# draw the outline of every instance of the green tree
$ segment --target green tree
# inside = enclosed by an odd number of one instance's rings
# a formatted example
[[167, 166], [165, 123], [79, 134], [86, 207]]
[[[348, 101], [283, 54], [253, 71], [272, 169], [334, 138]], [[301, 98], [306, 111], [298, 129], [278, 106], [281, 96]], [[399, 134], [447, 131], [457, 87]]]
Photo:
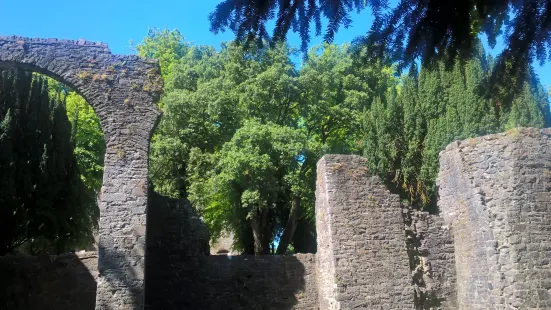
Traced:
[[136, 46], [137, 54], [143, 57], [158, 59], [161, 70], [162, 77], [166, 80], [172, 70], [172, 68], [188, 51], [189, 46], [184, 40], [184, 36], [177, 30], [173, 30], [153, 28], [154, 29], [149, 29], [148, 33], [141, 43]]
[[353, 59], [348, 45], [339, 46], [326, 44], [314, 47], [310, 52], [307, 60], [299, 73], [301, 120], [307, 130], [309, 137], [325, 147], [326, 152], [335, 153], [361, 153], [361, 135], [362, 115], [363, 111], [369, 108], [374, 99], [385, 95], [389, 90], [396, 86], [396, 80], [393, 76], [392, 68], [377, 65], [369, 66], [358, 66]]
[[525, 80], [523, 90], [519, 95], [510, 90], [504, 90], [496, 93], [490, 88], [493, 62], [486, 56], [480, 47], [475, 57], [467, 60], [458, 59], [450, 70], [443, 61], [430, 67], [423, 67], [418, 77], [415, 70], [406, 76], [395, 104], [390, 99], [386, 105], [378, 102], [366, 113], [364, 126], [365, 138], [364, 153], [368, 159], [371, 170], [381, 176], [390, 184], [396, 185], [396, 190], [416, 204], [426, 207], [434, 203], [435, 183], [439, 167], [438, 157], [441, 150], [452, 141], [501, 131], [518, 126], [543, 127], [549, 125], [549, 101], [544, 89], [533, 74], [529, 80]]
[[164, 114], [152, 141], [150, 174], [157, 192], [174, 197], [186, 197], [189, 183], [186, 179], [189, 155], [192, 148], [196, 147], [203, 151], [213, 152], [220, 149], [225, 142], [229, 141], [245, 120], [252, 119], [280, 124], [290, 125], [297, 113], [296, 98], [298, 94], [296, 72], [288, 57], [288, 50], [284, 45], [274, 49], [264, 49], [246, 52], [241, 46], [230, 43], [224, 45], [220, 51], [216, 51], [213, 47], [199, 46], [190, 47], [189, 51], [172, 69], [165, 94], [162, 99]]
[[[167, 90], [162, 99], [165, 112], [154, 138], [151, 149], [151, 175], [156, 191], [175, 197], [188, 197], [189, 191], [193, 184], [189, 179], [191, 168], [197, 174], [207, 174], [211, 168], [203, 165], [190, 167], [190, 157], [194, 148], [205, 154], [216, 154], [248, 120], [252, 120], [264, 124], [271, 123], [294, 128], [299, 114], [298, 99], [299, 93], [297, 73], [289, 57], [290, 51], [284, 44], [276, 47], [248, 51], [233, 43], [223, 44], [220, 52], [205, 46], [192, 46], [172, 69], [167, 83]], [[301, 213], [298, 206], [293, 213], [286, 213], [284, 217], [292, 214], [287, 232], [294, 231]], [[294, 234], [287, 233], [280, 244], [289, 244]], [[213, 224], [211, 228], [215, 236], [221, 230]], [[236, 235], [253, 234], [246, 230]], [[234, 230], [230, 225], [224, 229]]]
[[105, 142], [99, 118], [90, 105], [79, 95], [75, 91], [70, 91], [65, 99], [65, 106], [72, 130], [71, 133], [71, 141], [74, 147], [74, 153], [77, 160], [81, 178], [87, 189], [97, 195], [101, 189], [103, 177], [103, 171], [105, 148]]
[[0, 173], [3, 177], [0, 189], [0, 227], [1, 233], [0, 254], [5, 254], [18, 248], [33, 253], [44, 251], [58, 253], [91, 243], [99, 212], [93, 198], [81, 181], [78, 167], [71, 142], [71, 128], [63, 103], [57, 98], [49, 99], [47, 80], [22, 71], [2, 71], [0, 81], [0, 119], [2, 119], [0, 127]]
[[[547, 59], [551, 48], [551, 23], [546, 22], [551, 18], [548, 0], [514, 1], [487, 1], [479, 0], [469, 1], [413, 0], [393, 2], [376, 0], [362, 1], [356, 0], [264, 1], [222, 0], [210, 15], [211, 30], [215, 33], [228, 29], [234, 32], [239, 41], [262, 43], [266, 41], [284, 41], [290, 29], [296, 32], [302, 37], [302, 50], [306, 53], [310, 37], [311, 24], [315, 24], [315, 32], [317, 36], [321, 35], [323, 17], [327, 20], [324, 35], [325, 42], [331, 42], [336, 32], [342, 27], [347, 28], [351, 25], [350, 12], [370, 8], [375, 19], [366, 36], [356, 41], [368, 49], [368, 56], [378, 60], [385, 59], [399, 63], [399, 68], [413, 64], [416, 59], [421, 58], [423, 65], [427, 66], [440, 59], [445, 59], [452, 65], [457, 56], [465, 60], [472, 56], [480, 35], [485, 34], [492, 49], [496, 44], [498, 36], [503, 34], [506, 47], [498, 59], [497, 75], [508, 88], [522, 88], [522, 82], [527, 76], [526, 67], [534, 60], [544, 63]], [[271, 37], [266, 25], [275, 18], [275, 25]], [[519, 83], [511, 84], [518, 77]]]
[[71, 124], [71, 141], [73, 145], [79, 168], [81, 177], [86, 187], [89, 191], [97, 196], [102, 186], [104, 157], [105, 153], [105, 142], [99, 118], [91, 106], [87, 103], [83, 97], [78, 94], [65, 84], [44, 75], [34, 73], [38, 76], [47, 80], [48, 90], [50, 98], [58, 98], [64, 103], [67, 114]]
[[174, 197], [187, 197], [187, 188], [189, 184], [186, 177], [188, 168], [189, 153], [194, 146], [202, 150], [211, 152], [220, 148], [222, 144], [230, 139], [238, 126], [240, 117], [237, 112], [238, 98], [236, 94], [237, 83], [225, 75], [233, 68], [224, 64], [226, 62], [222, 55], [209, 47], [192, 47], [189, 52], [174, 68], [171, 79], [167, 81], [167, 88], [162, 99], [164, 114], [152, 140], [151, 151], [151, 163], [150, 176], [157, 192]]
[[403, 150], [403, 136], [400, 134], [404, 132], [403, 116], [404, 112], [402, 107], [396, 99], [394, 94], [389, 94], [387, 100], [376, 99], [369, 110], [365, 112], [365, 122], [370, 125], [364, 130], [365, 140], [365, 150], [364, 155], [370, 159], [371, 170], [377, 173], [384, 172], [391, 176], [394, 171], [396, 183], [400, 175], [400, 161]]
[[[262, 124], [257, 121], [247, 121], [235, 134], [229, 142], [225, 143], [219, 152], [208, 154], [195, 149], [192, 153], [192, 180], [190, 190], [190, 198], [196, 208], [198, 208], [214, 234], [220, 234], [224, 229], [234, 232], [242, 251], [253, 248], [255, 254], [269, 254], [271, 244], [278, 231], [282, 234], [277, 252], [281, 255], [285, 253], [292, 240], [300, 212], [313, 212], [313, 199], [311, 192], [313, 181], [311, 170], [305, 167], [303, 158], [309, 156], [310, 151], [304, 131], [271, 123]], [[241, 228], [244, 223], [249, 227], [252, 235]], [[194, 168], [211, 166], [206, 175], [203, 169]]]
[[[361, 153], [361, 135], [362, 113], [376, 97], [394, 88], [397, 82], [392, 69], [381, 65], [359, 67], [351, 55], [349, 46], [320, 46], [312, 49], [311, 56], [298, 72], [290, 59], [293, 50], [283, 44], [272, 46], [246, 48], [234, 43], [225, 43], [219, 51], [207, 46], [187, 46], [187, 52], [174, 63], [165, 77], [165, 93], [161, 99], [164, 114], [152, 141], [150, 175], [156, 191], [174, 197], [189, 198], [210, 225], [214, 238], [225, 229], [234, 232], [237, 239], [235, 247], [249, 253], [267, 253], [267, 243], [275, 239], [278, 244], [277, 254], [284, 254], [290, 246], [299, 251], [310, 249], [315, 240], [315, 229], [313, 221], [313, 203], [315, 164], [323, 153]], [[249, 195], [249, 191], [237, 194], [227, 188], [223, 199], [220, 193], [201, 192], [209, 184], [224, 177], [218, 165], [224, 157], [222, 149], [235, 138], [236, 132], [246, 132], [255, 135], [254, 130], [268, 130], [263, 128], [298, 131], [305, 137], [309, 151], [295, 154], [300, 165], [300, 182], [293, 185], [292, 196], [287, 188], [284, 195], [277, 191], [278, 195], [287, 199], [273, 206], [263, 206], [241, 212], [231, 212], [241, 199], [229, 200], [229, 195]], [[253, 151], [248, 159], [251, 163], [260, 160], [263, 155]], [[154, 39], [141, 44], [158, 46]], [[268, 216], [265, 221], [255, 219], [254, 215]], [[252, 223], [261, 223], [254, 230]], [[273, 165], [286, 164], [274, 161]]]

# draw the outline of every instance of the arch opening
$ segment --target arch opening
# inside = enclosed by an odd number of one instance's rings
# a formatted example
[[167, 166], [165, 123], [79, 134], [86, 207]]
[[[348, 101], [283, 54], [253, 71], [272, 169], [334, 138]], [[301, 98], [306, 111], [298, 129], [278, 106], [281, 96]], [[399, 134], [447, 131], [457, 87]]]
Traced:
[[162, 82], [157, 61], [143, 59], [137, 56], [113, 55], [105, 44], [83, 40], [76, 41], [52, 39], [37, 39], [14, 36], [0, 37], [0, 67], [34, 71], [51, 77], [69, 86], [89, 103], [99, 118], [105, 139], [105, 148], [103, 179], [99, 194], [98, 257], [98, 273], [101, 279], [97, 284], [95, 309], [119, 308], [143, 309], [145, 255], [146, 213], [148, 201], [148, 157], [150, 137], [161, 111], [156, 104], [162, 91]]
[[0, 244], [0, 254], [14, 253], [35, 255], [40, 254], [58, 255], [62, 253], [96, 249], [95, 244], [99, 219], [98, 196], [102, 184], [105, 144], [99, 118], [85, 100], [68, 87], [43, 75], [17, 69], [0, 70], [0, 145], [3, 151], [0, 155], [0, 172], [3, 184], [0, 189], [2, 204], [2, 240]]
[[[31, 64], [20, 63], [12, 61], [0, 61], [0, 70], [22, 70], [27, 72], [31, 72], [42, 75], [49, 78], [49, 83], [53, 82], [60, 85], [63, 85], [63, 90], [68, 92], [72, 92], [76, 94], [82, 98], [93, 110], [96, 115], [98, 115], [98, 112], [94, 106], [90, 103], [93, 98], [87, 98], [87, 94], [81, 91], [82, 87], [78, 87], [69, 80], [64, 79], [63, 76], [60, 75], [48, 70], [46, 70], [42, 67]], [[98, 117], [101, 123], [102, 119]], [[103, 128], [102, 130], [102, 136], [103, 134]]]

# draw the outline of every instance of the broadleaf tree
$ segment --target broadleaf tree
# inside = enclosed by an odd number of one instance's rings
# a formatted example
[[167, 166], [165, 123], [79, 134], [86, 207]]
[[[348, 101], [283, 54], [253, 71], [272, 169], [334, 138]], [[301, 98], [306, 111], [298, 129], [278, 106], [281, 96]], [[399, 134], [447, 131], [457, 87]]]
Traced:
[[[164, 114], [152, 141], [150, 175], [156, 191], [174, 197], [189, 198], [209, 224], [214, 237], [226, 229], [236, 234], [236, 247], [247, 253], [255, 253], [255, 240], [251, 224], [251, 213], [228, 213], [229, 207], [207, 193], [200, 194], [202, 187], [196, 184], [210, 184], [209, 178], [220, 180], [215, 163], [226, 159], [222, 150], [238, 132], [246, 131], [253, 135], [255, 130], [289, 130], [301, 132], [308, 147], [295, 155], [301, 167], [301, 188], [278, 179], [279, 184], [284, 184], [288, 187], [280, 192], [301, 192], [300, 201], [287, 194], [287, 203], [279, 203], [269, 213], [270, 231], [261, 238], [257, 232], [256, 253], [266, 253], [266, 240], [272, 240], [280, 246], [272, 251], [283, 255], [289, 247], [299, 251], [311, 250], [316, 237], [313, 222], [313, 203], [315, 164], [322, 154], [332, 152], [361, 153], [361, 133], [362, 111], [368, 108], [370, 100], [396, 84], [391, 68], [377, 67], [361, 68], [355, 65], [348, 46], [321, 46], [313, 49], [311, 58], [299, 71], [290, 59], [294, 51], [284, 44], [247, 49], [230, 41], [217, 49], [206, 46], [187, 45], [187, 53], [177, 60], [165, 78], [166, 91], [161, 100]], [[255, 199], [254, 192], [242, 191], [249, 201]], [[236, 216], [241, 215], [232, 220], [221, 220], [221, 216]], [[216, 193], [231, 193], [232, 188], [227, 188]], [[238, 210], [239, 198], [232, 200]], [[182, 38], [179, 44], [188, 44]]]

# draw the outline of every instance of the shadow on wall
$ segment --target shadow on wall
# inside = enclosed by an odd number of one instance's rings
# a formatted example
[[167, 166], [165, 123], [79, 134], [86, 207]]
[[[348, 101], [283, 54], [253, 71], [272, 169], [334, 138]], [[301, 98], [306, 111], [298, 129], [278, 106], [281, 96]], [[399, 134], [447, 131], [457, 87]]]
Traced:
[[298, 309], [303, 308], [314, 309], [313, 305], [317, 304], [317, 299], [307, 288], [307, 282], [315, 281], [315, 274], [308, 275], [303, 261], [310, 259], [311, 267], [315, 265], [313, 255], [301, 255], [297, 256], [209, 256], [202, 266], [190, 274], [190, 279], [200, 277], [205, 282], [203, 287], [198, 287], [191, 290], [189, 298], [194, 303], [189, 305], [189, 309], [223, 309], [230, 305], [235, 309]]
[[187, 201], [166, 198], [150, 191], [150, 203], [148, 209], [146, 271], [146, 286], [145, 291], [146, 309], [304, 309], [317, 309], [317, 290], [315, 274], [315, 259], [313, 254], [290, 256], [241, 256], [209, 255], [209, 235], [206, 227], [197, 216]]
[[[132, 271], [142, 262], [133, 262], [129, 260], [128, 254], [119, 251], [115, 248], [104, 248], [102, 255], [106, 255], [109, 259], [103, 258], [103, 270], [97, 280], [109, 289], [100, 290], [105, 296], [99, 295], [95, 297], [99, 308], [107, 310], [124, 309], [141, 309], [144, 304], [144, 297], [142, 289], [143, 285], [143, 278], [139, 278], [139, 273]], [[144, 252], [143, 248], [139, 249], [138, 247], [142, 247], [139, 243], [135, 243], [135, 249], [140, 252]], [[116, 303], [113, 303], [113, 298], [105, 295], [117, 294]], [[120, 291], [120, 288], [128, 288], [128, 292]], [[100, 249], [101, 247], [101, 239], [100, 241]]]
[[11, 255], [0, 257], [0, 309], [21, 310], [76, 309], [89, 310], [95, 310], [96, 289], [97, 285], [94, 277], [96, 273], [97, 254], [93, 252], [81, 254], [65, 254], [57, 256], [21, 256]]
[[208, 243], [209, 237], [207, 229], [198, 217], [193, 212], [187, 201], [172, 199], [157, 194], [150, 188], [148, 193], [149, 201], [147, 212], [146, 252], [145, 287], [145, 299], [146, 309], [171, 309], [172, 305], [179, 304], [186, 288], [180, 286], [179, 280], [183, 275], [184, 270], [198, 264], [198, 257], [208, 254]]
[[148, 280], [147, 294], [149, 303], [147, 309], [282, 309], [317, 309], [317, 293], [315, 283], [315, 263], [313, 254], [293, 256], [228, 256], [218, 255], [186, 260], [182, 260], [178, 263], [164, 264], [157, 267], [173, 271], [172, 275], [159, 282], [152, 283]]

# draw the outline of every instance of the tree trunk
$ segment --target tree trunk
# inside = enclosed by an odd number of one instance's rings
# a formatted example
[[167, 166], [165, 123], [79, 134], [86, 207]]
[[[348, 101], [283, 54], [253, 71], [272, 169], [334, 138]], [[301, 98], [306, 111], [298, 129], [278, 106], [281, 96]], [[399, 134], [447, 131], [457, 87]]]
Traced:
[[300, 211], [300, 206], [301, 198], [298, 196], [294, 197], [292, 205], [286, 225], [283, 233], [280, 240], [276, 253], [278, 255], [282, 255], [286, 254], [288, 247], [292, 240], [294, 236], [296, 229], [299, 215]]
[[269, 245], [270, 241], [269, 230], [267, 226], [268, 222], [268, 210], [261, 208], [252, 212], [255, 214], [251, 217], [251, 227], [253, 232], [254, 244], [254, 249], [255, 255], [269, 255], [270, 249]]

